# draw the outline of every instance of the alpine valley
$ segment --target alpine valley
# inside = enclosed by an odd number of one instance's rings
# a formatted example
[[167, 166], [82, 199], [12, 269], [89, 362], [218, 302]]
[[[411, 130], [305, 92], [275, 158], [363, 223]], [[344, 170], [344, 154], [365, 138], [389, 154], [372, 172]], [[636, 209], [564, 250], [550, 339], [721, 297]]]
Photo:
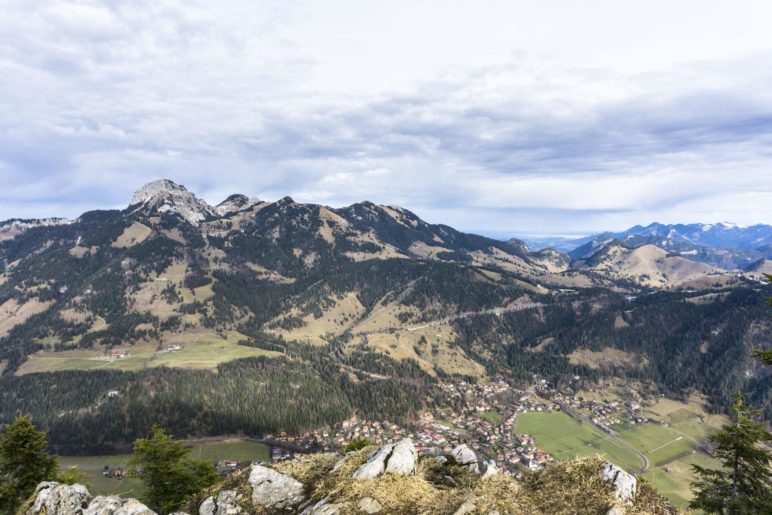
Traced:
[[[662, 227], [599, 236], [578, 244], [569, 254], [549, 248], [533, 251], [521, 240], [500, 241], [427, 223], [405, 208], [363, 202], [340, 208], [298, 203], [287, 197], [272, 203], [236, 194], [213, 207], [170, 180], [159, 180], [138, 189], [126, 210], [89, 211], [76, 219], [8, 220], [0, 225], [0, 422], [10, 422], [18, 412], [29, 413], [48, 433], [52, 449], [65, 454], [102, 454], [125, 451], [157, 421], [179, 436], [294, 434], [335, 425], [354, 416], [410, 424], [442, 401], [443, 384], [497, 381], [524, 388], [538, 381], [558, 391], [590, 389], [599, 384], [626, 384], [654, 396], [684, 400], [700, 395], [709, 413], [725, 413], [737, 388], [750, 392], [748, 401], [772, 414], [772, 375], [751, 357], [752, 349], [769, 347], [772, 322], [766, 300], [772, 292], [762, 273], [772, 271], [768, 239], [758, 244], [734, 244], [703, 228]], [[703, 239], [676, 237], [697, 232]]]

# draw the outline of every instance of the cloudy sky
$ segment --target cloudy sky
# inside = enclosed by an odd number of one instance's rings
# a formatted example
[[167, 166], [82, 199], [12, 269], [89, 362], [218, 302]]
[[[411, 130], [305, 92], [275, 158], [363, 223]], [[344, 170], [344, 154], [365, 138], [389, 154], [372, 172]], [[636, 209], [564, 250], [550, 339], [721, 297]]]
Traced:
[[362, 200], [402, 205], [430, 221], [496, 236], [519, 234], [578, 234], [654, 221], [772, 223], [772, 2], [760, 1], [481, 0], [342, 0], [94, 1], [0, 0], [0, 217], [76, 216], [87, 209], [125, 206], [135, 189], [154, 178], [169, 177], [215, 204], [234, 191], [272, 200], [289, 194], [297, 200], [339, 206]]

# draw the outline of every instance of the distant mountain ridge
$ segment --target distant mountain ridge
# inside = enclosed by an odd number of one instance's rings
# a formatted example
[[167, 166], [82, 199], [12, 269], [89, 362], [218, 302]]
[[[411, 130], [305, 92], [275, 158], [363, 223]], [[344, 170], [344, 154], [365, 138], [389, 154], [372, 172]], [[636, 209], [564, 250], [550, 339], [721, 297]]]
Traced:
[[558, 250], [568, 253], [572, 261], [587, 259], [612, 242], [617, 242], [629, 248], [635, 248], [645, 245], [655, 245], [663, 249], [686, 258], [728, 270], [735, 269], [743, 270], [762, 259], [772, 257], [772, 226], [763, 224], [744, 226], [725, 222], [713, 224], [663, 224], [655, 222], [646, 226], [637, 225], [621, 232], [606, 232], [595, 235], [573, 239], [547, 238], [525, 240], [535, 247], [550, 246]]

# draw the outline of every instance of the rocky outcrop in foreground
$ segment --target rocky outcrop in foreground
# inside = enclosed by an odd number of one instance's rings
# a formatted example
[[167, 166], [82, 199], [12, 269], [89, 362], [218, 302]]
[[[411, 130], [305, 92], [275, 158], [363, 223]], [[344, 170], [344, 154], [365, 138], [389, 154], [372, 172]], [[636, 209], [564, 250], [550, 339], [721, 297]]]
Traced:
[[44, 482], [39, 484], [34, 495], [20, 511], [20, 515], [157, 515], [153, 511], [136, 499], [125, 499], [114, 496], [100, 496], [93, 498], [85, 487], [79, 484], [67, 485], [54, 482]]
[[[443, 514], [452, 515], [475, 514], [497, 515], [510, 514], [622, 514], [645, 513], [669, 514], [677, 512], [652, 489], [620, 468], [599, 458], [581, 458], [552, 464], [541, 472], [528, 475], [521, 482], [498, 471], [492, 462], [480, 462], [472, 449], [461, 444], [447, 456], [419, 457], [411, 440], [405, 439], [395, 443], [342, 455], [318, 454], [270, 466], [255, 464], [196, 496], [178, 515], [223, 515], [291, 513], [306, 515], [385, 514]], [[113, 497], [92, 497], [84, 486], [46, 482], [39, 485], [34, 495], [20, 511], [20, 515], [150, 515], [155, 513], [138, 500]]]

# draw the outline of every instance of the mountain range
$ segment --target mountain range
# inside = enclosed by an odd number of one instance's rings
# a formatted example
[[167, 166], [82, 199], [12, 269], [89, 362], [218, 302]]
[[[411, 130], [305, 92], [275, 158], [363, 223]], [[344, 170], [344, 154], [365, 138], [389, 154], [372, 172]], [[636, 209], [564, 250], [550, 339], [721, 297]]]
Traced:
[[[160, 420], [178, 434], [216, 434], [314, 427], [354, 413], [376, 413], [382, 417], [408, 416], [430, 400], [433, 380], [448, 376], [475, 378], [501, 376], [528, 383], [537, 373], [559, 384], [578, 375], [593, 380], [609, 376], [635, 377], [674, 395], [696, 388], [706, 394], [717, 411], [726, 408], [736, 387], [750, 380], [763, 406], [769, 378], [751, 358], [751, 348], [765, 346], [772, 323], [764, 301], [771, 288], [759, 279], [769, 261], [758, 261], [753, 271], [739, 274], [649, 241], [634, 244], [616, 236], [579, 255], [548, 249], [533, 251], [521, 240], [500, 241], [425, 222], [406, 208], [362, 202], [339, 208], [300, 203], [288, 197], [272, 202], [236, 194], [213, 206], [173, 181], [159, 180], [139, 188], [125, 209], [88, 211], [75, 219], [11, 220], [0, 224], [0, 339], [0, 422], [22, 410], [57, 428], [55, 445], [79, 452], [105, 452], [145, 433], [148, 420]], [[104, 403], [106, 387], [126, 394]], [[244, 391], [265, 390], [262, 400], [243, 396]], [[196, 419], [185, 418], [186, 409], [198, 405]], [[193, 393], [203, 388], [209, 393], [203, 399]], [[34, 394], [47, 391], [43, 404]], [[212, 397], [230, 391], [229, 398]]]
[[604, 247], [612, 243], [622, 245], [628, 248], [635, 248], [645, 245], [655, 245], [673, 254], [728, 270], [737, 269], [741, 270], [756, 269], [763, 265], [764, 260], [772, 258], [772, 226], [763, 224], [744, 226], [724, 222], [713, 224], [661, 224], [656, 222], [646, 226], [637, 225], [621, 232], [604, 232], [599, 234], [578, 238], [543, 237], [526, 239], [527, 244], [536, 249], [551, 248], [568, 254], [572, 260], [581, 260], [589, 258]]

